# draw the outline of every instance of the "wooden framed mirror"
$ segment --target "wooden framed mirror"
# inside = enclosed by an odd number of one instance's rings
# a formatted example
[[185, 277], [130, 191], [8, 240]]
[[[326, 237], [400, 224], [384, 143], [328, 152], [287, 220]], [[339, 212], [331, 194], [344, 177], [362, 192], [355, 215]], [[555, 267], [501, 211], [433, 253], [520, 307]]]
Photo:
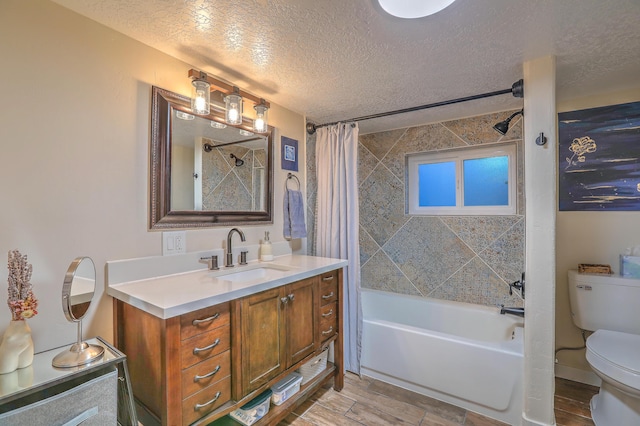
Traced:
[[251, 129], [251, 121], [245, 118], [241, 126], [224, 125], [224, 109], [213, 104], [209, 115], [199, 115], [191, 113], [190, 98], [153, 86], [152, 91], [152, 102], [150, 180], [150, 229], [193, 228], [236, 225], [273, 223], [273, 128], [269, 127], [267, 133], [254, 133]]

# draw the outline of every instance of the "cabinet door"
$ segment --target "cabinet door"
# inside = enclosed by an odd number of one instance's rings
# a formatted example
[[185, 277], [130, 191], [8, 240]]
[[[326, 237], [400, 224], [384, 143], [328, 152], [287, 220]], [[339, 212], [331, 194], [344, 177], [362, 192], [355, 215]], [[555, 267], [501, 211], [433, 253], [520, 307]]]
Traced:
[[246, 394], [264, 384], [276, 376], [286, 368], [286, 354], [285, 350], [286, 334], [284, 318], [286, 304], [281, 300], [282, 294], [281, 287], [246, 297], [242, 299], [240, 308], [242, 335], [241, 351], [242, 355], [242, 383], [243, 393]]
[[286, 314], [287, 334], [287, 367], [289, 367], [313, 353], [316, 347], [316, 322], [315, 307], [317, 303], [317, 278], [314, 277], [287, 285], [285, 289], [287, 300]]

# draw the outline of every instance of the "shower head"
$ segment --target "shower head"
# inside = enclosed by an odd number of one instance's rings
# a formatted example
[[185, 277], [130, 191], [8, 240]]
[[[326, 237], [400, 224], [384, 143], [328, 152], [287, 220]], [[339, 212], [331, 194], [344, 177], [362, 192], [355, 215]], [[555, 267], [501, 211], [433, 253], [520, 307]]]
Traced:
[[523, 109], [514, 113], [506, 119], [505, 120], [495, 124], [493, 127], [496, 131], [503, 135], [504, 135], [508, 132], [510, 122], [513, 118], [519, 114], [523, 115]]
[[244, 160], [241, 159], [236, 156], [232, 153], [230, 155], [231, 158], [235, 159], [235, 166], [238, 167], [242, 166], [244, 164]]

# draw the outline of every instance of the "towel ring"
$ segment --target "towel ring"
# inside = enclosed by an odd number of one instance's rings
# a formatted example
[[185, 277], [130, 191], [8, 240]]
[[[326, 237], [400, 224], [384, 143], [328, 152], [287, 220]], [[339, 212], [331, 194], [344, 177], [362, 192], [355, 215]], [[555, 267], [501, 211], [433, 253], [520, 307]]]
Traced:
[[287, 179], [285, 182], [285, 189], [288, 190], [289, 190], [288, 185], [289, 180], [293, 179], [297, 182], [298, 188], [299, 191], [300, 189], [300, 182], [297, 176], [290, 172], [287, 175]]

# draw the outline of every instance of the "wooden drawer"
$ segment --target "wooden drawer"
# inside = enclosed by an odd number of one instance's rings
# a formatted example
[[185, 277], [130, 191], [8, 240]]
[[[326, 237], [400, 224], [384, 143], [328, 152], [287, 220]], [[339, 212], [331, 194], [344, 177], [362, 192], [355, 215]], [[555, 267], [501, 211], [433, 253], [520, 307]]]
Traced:
[[231, 377], [226, 377], [197, 393], [183, 400], [182, 405], [182, 421], [183, 425], [188, 425], [199, 419], [231, 399]]
[[321, 322], [330, 321], [334, 321], [337, 317], [337, 304], [338, 303], [334, 302], [321, 306], [320, 309], [320, 318]]
[[338, 292], [338, 283], [337, 272], [322, 275], [321, 279], [320, 290], [320, 305], [323, 306], [337, 300]]
[[183, 399], [226, 377], [230, 375], [231, 368], [230, 357], [230, 350], [210, 358], [187, 369], [183, 370], [182, 375], [182, 393]]
[[320, 307], [320, 321], [319, 330], [320, 342], [323, 342], [328, 339], [335, 335], [337, 331], [337, 302], [333, 302]]
[[181, 327], [180, 331], [181, 335], [181, 340], [187, 339], [202, 333], [207, 332], [219, 327], [230, 324], [230, 305], [228, 302], [217, 305], [182, 315], [180, 318]]
[[181, 347], [181, 366], [183, 370], [201, 361], [228, 350], [230, 347], [230, 327], [229, 325], [217, 328], [207, 333], [204, 333], [183, 341]]

